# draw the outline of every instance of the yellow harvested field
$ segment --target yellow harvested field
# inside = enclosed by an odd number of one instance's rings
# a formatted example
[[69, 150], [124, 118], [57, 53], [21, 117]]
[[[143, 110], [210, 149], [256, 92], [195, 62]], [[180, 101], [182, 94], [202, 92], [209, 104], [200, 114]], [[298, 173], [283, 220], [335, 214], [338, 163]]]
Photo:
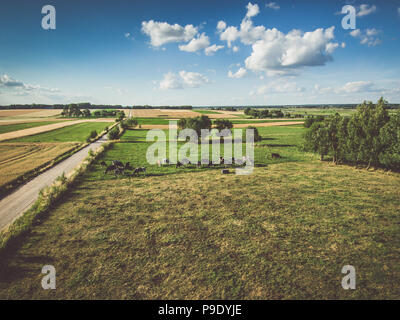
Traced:
[[0, 187], [1, 187], [22, 175], [32, 170], [41, 166], [54, 159], [58, 156], [75, 148], [80, 143], [2, 143], [0, 146]]
[[[261, 127], [285, 126], [291, 125], [302, 124], [303, 124], [303, 121], [281, 121], [283, 122], [279, 122], [259, 123], [252, 123], [234, 124], [233, 127], [236, 128], [247, 128], [248, 126]], [[143, 129], [169, 129], [169, 125], [141, 125], [142, 130]], [[171, 128], [176, 128], [176, 126], [171, 126]]]
[[[203, 115], [202, 113], [197, 112], [189, 110], [169, 109], [132, 109], [132, 117], [145, 118], [151, 118], [153, 117], [177, 119], [195, 117]], [[203, 113], [213, 119], [226, 118], [236, 118], [238, 114], [243, 114], [243, 112], [227, 112], [218, 110], [217, 113], [209, 113], [211, 114]], [[130, 110], [124, 109], [126, 116], [130, 116], [129, 115]]]
[[[171, 118], [186, 118], [199, 116], [202, 114], [188, 110], [168, 109], [133, 109], [132, 112], [132, 116], [135, 117], [150, 117]], [[128, 114], [129, 116], [129, 110], [124, 110], [127, 116]]]
[[236, 128], [244, 128], [249, 126], [260, 127], [264, 127], [281, 126], [296, 125], [305, 123], [302, 121], [280, 121], [282, 122], [278, 122], [260, 123], [250, 123], [234, 124], [233, 127]]
[[44, 117], [48, 117], [55, 116], [60, 114], [62, 110], [58, 109], [15, 109], [11, 110], [0, 110], [0, 118], [5, 117], [15, 117], [20, 118], [33, 117], [37, 118]]
[[83, 120], [67, 121], [36, 127], [0, 134], [0, 141], [8, 140], [36, 134], [44, 132], [50, 131], [68, 126], [84, 122], [115, 122], [114, 119], [106, 118], [108, 119], [104, 119], [98, 118], [100, 119]]

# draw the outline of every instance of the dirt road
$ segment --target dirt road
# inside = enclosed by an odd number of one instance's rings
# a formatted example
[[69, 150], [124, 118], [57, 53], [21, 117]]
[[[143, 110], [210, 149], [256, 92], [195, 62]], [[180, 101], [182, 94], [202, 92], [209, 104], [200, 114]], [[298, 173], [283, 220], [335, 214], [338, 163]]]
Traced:
[[70, 172], [80, 163], [86, 158], [90, 149], [94, 151], [98, 149], [106, 140], [106, 136], [103, 137], [74, 154], [70, 157], [56, 165], [47, 171], [46, 171], [22, 186], [14, 192], [0, 201], [0, 230], [4, 229], [18, 217], [22, 215], [27, 210], [28, 210], [38, 197], [40, 191], [43, 187], [51, 185], [56, 179], [59, 176], [63, 173], [67, 174]]
[[82, 120], [68, 121], [62, 122], [46, 125], [15, 131], [0, 134], [0, 141], [8, 140], [36, 134], [44, 132], [50, 131], [72, 125], [77, 124], [84, 122], [100, 122], [98, 121], [105, 122], [114, 122], [114, 119], [92, 119], [88, 120]]

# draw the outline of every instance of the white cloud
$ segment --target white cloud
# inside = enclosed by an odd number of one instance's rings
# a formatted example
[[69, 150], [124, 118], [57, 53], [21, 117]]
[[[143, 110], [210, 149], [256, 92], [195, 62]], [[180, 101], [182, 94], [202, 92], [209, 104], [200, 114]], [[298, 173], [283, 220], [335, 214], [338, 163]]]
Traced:
[[186, 42], [194, 38], [198, 32], [197, 28], [190, 24], [183, 27], [178, 24], [171, 25], [165, 22], [158, 22], [152, 20], [148, 21], [142, 21], [142, 32], [149, 36], [151, 44], [155, 47], [161, 46], [167, 43], [176, 42]]
[[201, 86], [207, 83], [209, 83], [209, 79], [205, 76], [199, 73], [194, 72], [180, 71], [179, 74], [183, 81], [184, 85], [185, 85], [192, 88], [196, 88]]
[[182, 83], [179, 78], [174, 73], [170, 72], [166, 74], [164, 74], [164, 77], [162, 81], [160, 81], [159, 87], [161, 90], [176, 89], [181, 89], [183, 88]]
[[182, 70], [177, 74], [170, 72], [164, 75], [163, 79], [159, 83], [159, 87], [161, 90], [178, 89], [182, 89], [188, 87], [192, 88], [196, 88], [201, 86], [210, 82], [207, 77], [199, 73], [193, 72], [189, 72]]
[[10, 77], [6, 74], [0, 76], [0, 86], [11, 87], [22, 87], [24, 86], [23, 82], [16, 80]]
[[217, 25], [217, 29], [218, 31], [222, 31], [227, 28], [225, 27], [227, 26], [225, 22], [221, 20], [221, 22], [220, 20]]
[[350, 34], [351, 36], [356, 37], [360, 36], [361, 34], [361, 33], [360, 29], [356, 29], [350, 32]]
[[372, 82], [368, 81], [358, 81], [354, 82], [349, 82], [345, 84], [345, 85], [338, 89], [339, 92], [351, 93], [364, 92], [368, 92], [375, 91], [377, 90], [373, 88], [374, 86], [374, 84]]
[[239, 47], [237, 46], [235, 46], [232, 48], [233, 52], [238, 52], [239, 51]]
[[304, 32], [300, 30], [293, 30], [286, 34], [274, 28], [266, 29], [264, 25], [254, 26], [251, 17], [256, 15], [259, 11], [258, 5], [247, 4], [247, 12], [239, 27], [233, 26], [225, 26], [223, 32], [220, 32], [220, 40], [225, 41], [230, 49], [233, 42], [239, 39], [243, 44], [252, 45], [252, 53], [245, 61], [246, 69], [251, 70], [256, 72], [263, 71], [268, 75], [279, 75], [296, 74], [295, 69], [307, 66], [316, 66], [323, 65], [327, 62], [332, 60], [332, 54], [336, 48], [340, 47], [339, 43], [334, 42], [334, 26], [326, 29], [320, 28], [310, 32]]
[[363, 33], [360, 29], [356, 29], [350, 32], [350, 35], [356, 38], [360, 38], [360, 43], [363, 44], [367, 45], [370, 47], [375, 46], [381, 44], [382, 41], [378, 38], [380, 31], [374, 28], [370, 28], [372, 29], [368, 29], [364, 32]]
[[271, 3], [268, 3], [265, 5], [266, 7], [271, 9], [278, 10], [280, 9], [280, 7], [277, 3], [273, 2], [269, 2]]
[[194, 52], [207, 48], [210, 44], [208, 36], [206, 36], [203, 32], [199, 37], [192, 39], [188, 44], [184, 45], [179, 45], [179, 49], [182, 51], [190, 52]]
[[27, 84], [21, 81], [17, 80], [14, 79], [6, 74], [5, 74], [1, 76], [0, 77], [0, 87], [1, 87], [12, 90], [17, 90], [21, 95], [23, 92], [27, 92], [35, 90], [36, 91], [46, 92], [53, 93], [59, 92], [60, 90], [56, 88], [51, 88], [43, 87], [39, 85], [35, 85]]
[[334, 27], [326, 29], [320, 28], [314, 31], [304, 33], [299, 30], [293, 30], [286, 35], [275, 28], [266, 30], [263, 38], [252, 45], [252, 54], [245, 60], [246, 68], [255, 71], [276, 71], [284, 73], [300, 67], [311, 66], [316, 66], [323, 65], [332, 59], [331, 54], [339, 45], [330, 41], [334, 39]]
[[227, 28], [220, 34], [220, 40], [227, 41], [227, 44], [229, 48], [231, 47], [231, 43], [235, 41], [239, 36], [239, 32], [237, 28], [233, 26], [231, 26]]
[[241, 69], [240, 67], [236, 73], [231, 73], [233, 72], [229, 70], [228, 75], [229, 78], [236, 78], [236, 79], [244, 77], [247, 73], [247, 70], [245, 68], [241, 67]]
[[246, 17], [250, 18], [257, 15], [260, 12], [259, 7], [257, 4], [253, 4], [249, 2], [247, 6], [246, 5], [247, 10]]
[[376, 12], [377, 8], [375, 5], [361, 4], [358, 8], [357, 16], [360, 17], [366, 16], [375, 12]]
[[206, 48], [205, 49], [205, 53], [207, 56], [211, 56], [212, 55], [219, 50], [224, 48], [224, 46], [222, 45], [216, 45], [214, 44]]
[[354, 81], [352, 82], [348, 82], [341, 86], [337, 87], [330, 87], [332, 86], [322, 88], [318, 85], [315, 85], [314, 88], [316, 92], [323, 95], [330, 94], [351, 94], [358, 93], [373, 92], [377, 92], [381, 90], [376, 88], [375, 84], [370, 81]]
[[271, 94], [280, 94], [295, 93], [299, 93], [304, 91], [305, 89], [302, 87], [298, 87], [297, 83], [293, 82], [281, 81], [277, 81], [279, 82], [270, 82], [267, 84], [259, 87], [256, 92], [258, 95]]
[[124, 36], [125, 38], [133, 40], [134, 39], [133, 35], [129, 32], [125, 33]]

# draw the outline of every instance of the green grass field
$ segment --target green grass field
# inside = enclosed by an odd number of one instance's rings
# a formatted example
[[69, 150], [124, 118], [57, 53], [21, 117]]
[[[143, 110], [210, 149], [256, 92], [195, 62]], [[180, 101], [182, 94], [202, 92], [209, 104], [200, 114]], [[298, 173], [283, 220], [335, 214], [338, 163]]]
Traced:
[[6, 141], [7, 143], [22, 142], [85, 142], [88, 136], [92, 130], [96, 130], [99, 133], [103, 131], [107, 127], [112, 124], [108, 122], [86, 122], [73, 125], [34, 135], [19, 138]]
[[[316, 155], [301, 152], [298, 148], [304, 129], [300, 124], [295, 126], [258, 128], [263, 140], [255, 145], [256, 165], [254, 173], [248, 176], [222, 175], [219, 168], [207, 169], [148, 166], [145, 162], [145, 153], [150, 143], [146, 142], [146, 130], [130, 130], [94, 163], [56, 207], [0, 258], [0, 299], [284, 299], [399, 299], [400, 269], [399, 265], [400, 229], [400, 178], [398, 174], [364, 170], [318, 161]], [[105, 176], [99, 163], [104, 160], [108, 162], [116, 159], [147, 167], [148, 175], [134, 178]], [[46, 264], [53, 264], [57, 271], [57, 290], [41, 290], [41, 267]], [[346, 264], [354, 265], [357, 273], [357, 290], [343, 290], [341, 286], [341, 268]], [[266, 157], [271, 152], [279, 152], [283, 158], [276, 161]]]
[[13, 124], [5, 125], [0, 125], [0, 134], [20, 130], [36, 127], [47, 125], [60, 122], [64, 122], [61, 120], [55, 121], [42, 121], [38, 122], [22, 123]]

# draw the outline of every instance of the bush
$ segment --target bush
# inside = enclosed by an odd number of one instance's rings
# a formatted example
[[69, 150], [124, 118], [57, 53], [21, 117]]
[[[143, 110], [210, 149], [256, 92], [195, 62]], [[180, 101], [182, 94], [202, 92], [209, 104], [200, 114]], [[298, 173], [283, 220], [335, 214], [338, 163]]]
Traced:
[[118, 127], [114, 127], [113, 129], [109, 131], [108, 135], [108, 139], [111, 140], [117, 140], [119, 137], [119, 131]]
[[250, 127], [247, 127], [247, 129], [253, 129], [254, 131], [254, 142], [258, 142], [262, 140], [262, 138], [260, 134], [259, 133], [257, 128], [252, 126], [248, 126]]

